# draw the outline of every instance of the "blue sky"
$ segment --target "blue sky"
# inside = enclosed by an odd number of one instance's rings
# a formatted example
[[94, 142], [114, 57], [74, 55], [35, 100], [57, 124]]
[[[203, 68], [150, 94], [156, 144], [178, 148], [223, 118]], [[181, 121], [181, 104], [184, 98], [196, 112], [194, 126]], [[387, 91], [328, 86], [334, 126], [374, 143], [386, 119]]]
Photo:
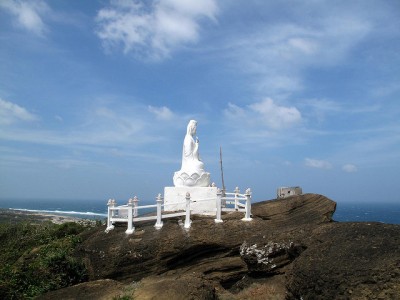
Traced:
[[189, 119], [197, 119], [201, 156], [213, 180], [221, 187], [218, 147], [222, 146], [225, 180], [228, 190], [252, 188], [254, 201], [273, 199], [279, 186], [301, 186], [304, 192], [320, 193], [338, 202], [363, 201], [399, 201], [398, 187], [400, 174], [400, 1], [216, 1], [212, 0], [118, 1], [19, 1], [1, 0], [0, 7], [0, 198], [103, 199], [114, 197], [122, 203], [134, 195], [149, 202], [167, 186], [171, 186], [173, 173], [180, 169], [182, 144]]

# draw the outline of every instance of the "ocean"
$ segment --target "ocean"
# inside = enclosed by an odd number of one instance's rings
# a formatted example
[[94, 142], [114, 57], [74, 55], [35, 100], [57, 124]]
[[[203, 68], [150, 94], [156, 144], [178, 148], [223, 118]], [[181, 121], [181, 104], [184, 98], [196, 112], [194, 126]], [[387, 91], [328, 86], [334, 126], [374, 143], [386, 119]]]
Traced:
[[382, 203], [358, 203], [338, 203], [334, 216], [334, 220], [344, 222], [378, 222], [392, 224], [400, 224], [400, 202]]
[[[107, 200], [52, 200], [34, 199], [30, 200], [14, 199], [0, 199], [0, 208], [15, 209], [43, 213], [66, 215], [82, 218], [104, 220], [107, 216]], [[400, 203], [353, 203], [347, 202], [345, 203], [338, 203], [336, 211], [334, 215], [334, 220], [342, 222], [378, 222], [394, 224], [400, 224]], [[147, 209], [143, 210], [139, 210], [139, 214], [145, 214], [155, 210], [153, 209]], [[143, 205], [154, 204], [156, 203], [139, 203]], [[120, 204], [127, 204], [125, 203], [117, 203]]]
[[58, 200], [45, 199], [0, 199], [0, 208], [20, 210], [30, 212], [44, 213], [64, 215], [88, 219], [102, 219], [107, 218], [107, 200], [64, 200], [56, 199]]

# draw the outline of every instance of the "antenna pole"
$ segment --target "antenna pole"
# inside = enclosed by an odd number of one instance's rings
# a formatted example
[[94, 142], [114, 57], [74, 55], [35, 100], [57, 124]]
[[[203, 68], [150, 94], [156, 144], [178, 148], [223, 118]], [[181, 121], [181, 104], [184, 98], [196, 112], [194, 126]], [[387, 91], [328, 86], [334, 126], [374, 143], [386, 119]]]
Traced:
[[223, 170], [222, 157], [222, 148], [220, 145], [220, 166], [221, 170], [222, 184], [223, 193], [225, 193], [225, 189], [224, 176]]

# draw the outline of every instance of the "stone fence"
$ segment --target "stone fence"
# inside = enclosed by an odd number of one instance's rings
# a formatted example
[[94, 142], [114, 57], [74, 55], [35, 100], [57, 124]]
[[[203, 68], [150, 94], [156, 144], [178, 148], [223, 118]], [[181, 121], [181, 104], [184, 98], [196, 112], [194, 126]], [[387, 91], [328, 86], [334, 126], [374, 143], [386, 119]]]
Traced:
[[[228, 193], [218, 189], [216, 198], [212, 199], [192, 199], [189, 191], [181, 203], [185, 203], [185, 210], [177, 212], [166, 212], [163, 210], [164, 206], [163, 199], [160, 193], [156, 198], [156, 204], [139, 206], [138, 204], [139, 200], [136, 196], [130, 199], [126, 205], [117, 206], [115, 199], [110, 199], [107, 204], [108, 206], [108, 212], [106, 233], [115, 228], [113, 224], [120, 222], [127, 223], [126, 234], [132, 234], [135, 229], [133, 225], [135, 222], [151, 220], [156, 220], [155, 227], [157, 229], [161, 229], [163, 225], [162, 219], [181, 216], [185, 216], [184, 228], [189, 229], [191, 225], [191, 219], [190, 221], [191, 211], [190, 204], [193, 202], [198, 202], [214, 200], [216, 201], [215, 218], [215, 223], [222, 223], [222, 212], [228, 212], [237, 211], [245, 213], [243, 221], [251, 221], [251, 190], [247, 189], [245, 194], [240, 194], [240, 190], [237, 186], [233, 193]], [[151, 216], [139, 216], [138, 210], [143, 209], [148, 209], [150, 208], [155, 208], [157, 213]], [[204, 213], [210, 213], [205, 211]]]

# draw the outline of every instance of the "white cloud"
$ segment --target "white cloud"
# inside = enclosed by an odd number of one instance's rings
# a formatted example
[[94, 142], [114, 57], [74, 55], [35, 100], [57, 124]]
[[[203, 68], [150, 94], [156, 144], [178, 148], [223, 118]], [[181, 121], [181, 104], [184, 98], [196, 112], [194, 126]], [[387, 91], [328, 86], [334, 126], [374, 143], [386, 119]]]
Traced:
[[301, 113], [294, 107], [290, 107], [280, 106], [274, 103], [273, 99], [267, 98], [260, 102], [249, 105], [249, 108], [257, 114], [261, 116], [263, 121], [269, 127], [275, 129], [279, 129], [291, 126], [301, 121]]
[[309, 55], [313, 54], [318, 50], [319, 46], [317, 46], [317, 44], [311, 40], [302, 38], [291, 38], [288, 40], [288, 44], [294, 48], [292, 49], [297, 49], [304, 53], [304, 54]]
[[319, 122], [325, 121], [326, 115], [334, 113], [335, 114], [339, 113], [343, 113], [343, 109], [342, 105], [337, 102], [325, 99], [310, 99], [303, 102], [302, 105], [308, 117], [315, 119]]
[[325, 120], [327, 116], [337, 115], [337, 116], [366, 114], [375, 113], [380, 110], [381, 106], [373, 102], [369, 104], [368, 102], [364, 101], [354, 104], [355, 100], [346, 102], [341, 99], [341, 102], [324, 99], [307, 99], [298, 105], [302, 108], [307, 118], [317, 119], [320, 122]]
[[305, 105], [310, 107], [310, 108], [319, 112], [342, 112], [343, 108], [342, 109], [342, 105], [337, 102], [331, 100], [323, 99], [310, 99], [304, 102]]
[[200, 19], [205, 18], [214, 20], [217, 12], [217, 6], [214, 0], [173, 0], [153, 1], [150, 3], [131, 0], [116, 0], [111, 2], [110, 6], [99, 11], [96, 19], [98, 26], [97, 34], [103, 42], [103, 45], [108, 49], [118, 47], [122, 45], [124, 53], [132, 52], [139, 56], [156, 60], [165, 58], [175, 49], [186, 44], [196, 42], [199, 37], [199, 25]]
[[164, 106], [160, 107], [154, 107], [149, 105], [148, 108], [149, 112], [153, 113], [156, 117], [157, 119], [166, 121], [171, 120], [173, 119], [174, 115], [172, 111], [167, 107]]
[[332, 168], [332, 164], [329, 162], [324, 160], [320, 160], [308, 158], [306, 158], [305, 161], [305, 165], [309, 167], [323, 169], [330, 169]]
[[342, 170], [349, 173], [357, 172], [358, 170], [357, 166], [356, 166], [353, 164], [346, 164], [342, 166]]
[[122, 107], [119, 109], [112, 108], [100, 105], [86, 116], [86, 122], [82, 127], [81, 131], [77, 132], [75, 136], [71, 137], [71, 143], [94, 145], [118, 145], [136, 143], [147, 143], [149, 138], [145, 133], [145, 129], [147, 121], [145, 116], [140, 114], [140, 110], [136, 107]]
[[386, 82], [379, 81], [379, 85], [378, 85], [375, 87], [373, 87], [372, 92], [374, 96], [379, 97], [383, 97], [391, 95], [397, 93], [400, 89], [400, 87], [397, 81], [391, 82]]
[[42, 20], [42, 16], [49, 11], [49, 8], [45, 2], [40, 0], [24, 1], [20, 1], [4, 0], [0, 2], [0, 7], [4, 8], [13, 15], [17, 18], [16, 21], [17, 25], [23, 28], [40, 36], [44, 34], [46, 30], [46, 26]]
[[20, 106], [11, 102], [4, 100], [0, 98], [0, 124], [4, 125], [8, 125], [14, 123], [18, 121], [34, 121], [38, 120], [38, 117], [34, 114], [31, 113], [23, 107]]
[[[290, 18], [282, 19], [278, 16], [265, 17], [265, 22], [259, 22], [255, 20], [254, 26], [250, 26], [232, 34], [224, 42], [224, 46], [221, 55], [226, 58], [228, 56], [241, 72], [247, 72], [253, 85], [261, 93], [267, 92], [271, 95], [298, 91], [304, 89], [303, 72], [310, 67], [329, 67], [343, 62], [352, 53], [351, 51], [374, 29], [374, 20], [365, 15], [361, 12], [351, 9], [351, 4], [342, 7], [327, 4], [321, 5], [313, 2], [298, 2], [285, 9], [295, 15], [295, 21], [290, 21]], [[268, 12], [268, 3], [261, 8]], [[311, 15], [301, 14], [307, 10]]]
[[246, 123], [264, 127], [275, 130], [279, 130], [290, 127], [301, 122], [302, 119], [300, 111], [294, 107], [281, 106], [277, 104], [271, 98], [267, 98], [259, 102], [252, 103], [243, 108], [231, 103], [228, 104], [228, 108], [224, 112], [229, 119], [240, 119], [242, 125]]
[[[152, 113], [148, 107], [140, 104], [123, 105], [120, 101], [117, 105], [114, 101], [107, 104], [102, 103], [95, 103], [94, 106], [82, 111], [81, 120], [72, 127], [63, 127], [63, 130], [49, 128], [45, 129], [29, 126], [10, 126], [5, 130], [0, 130], [0, 140], [6, 140], [47, 145], [66, 146], [70, 146], [78, 148], [84, 147], [93, 150], [104, 149], [110, 147], [119, 147], [132, 149], [136, 149], [148, 144], [156, 143], [165, 139], [169, 130], [175, 130], [174, 122], [164, 123], [162, 127], [156, 124], [154, 114], [159, 119], [167, 120], [176, 116], [166, 107], [152, 107]], [[33, 121], [39, 118], [29, 112], [24, 108], [17, 105], [0, 99], [0, 125], [6, 125], [20, 121]]]

